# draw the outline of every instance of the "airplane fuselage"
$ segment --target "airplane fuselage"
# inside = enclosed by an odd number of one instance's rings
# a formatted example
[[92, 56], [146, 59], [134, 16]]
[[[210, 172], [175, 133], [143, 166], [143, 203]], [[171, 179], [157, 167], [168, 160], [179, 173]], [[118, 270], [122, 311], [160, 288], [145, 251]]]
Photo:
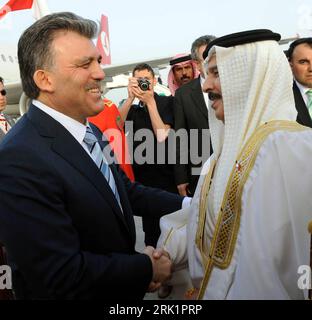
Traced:
[[19, 71], [18, 60], [16, 50], [17, 49], [13, 46], [0, 46], [0, 75], [4, 80], [6, 84], [20, 82], [20, 76]]

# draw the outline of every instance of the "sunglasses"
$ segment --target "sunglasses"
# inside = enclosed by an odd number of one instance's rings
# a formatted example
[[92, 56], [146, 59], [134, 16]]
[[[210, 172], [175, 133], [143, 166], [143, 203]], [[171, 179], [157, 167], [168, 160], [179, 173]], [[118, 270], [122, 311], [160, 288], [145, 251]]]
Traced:
[[2, 89], [4, 90], [1, 90], [0, 92], [2, 96], [6, 96], [6, 92], [7, 94], [6, 90]]

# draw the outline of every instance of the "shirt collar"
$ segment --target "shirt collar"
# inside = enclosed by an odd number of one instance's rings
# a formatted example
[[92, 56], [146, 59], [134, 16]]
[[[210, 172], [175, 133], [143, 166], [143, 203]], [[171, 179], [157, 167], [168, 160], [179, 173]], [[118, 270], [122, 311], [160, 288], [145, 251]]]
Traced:
[[37, 100], [33, 100], [32, 103], [38, 108], [50, 116], [68, 130], [77, 141], [81, 144], [82, 144], [84, 138], [86, 133], [86, 129], [89, 125], [88, 121], [85, 125], [62, 113], [52, 108]]
[[312, 89], [312, 88], [310, 88], [306, 87], [301, 84], [296, 80], [295, 81], [299, 89], [302, 94], [306, 94], [307, 91]]

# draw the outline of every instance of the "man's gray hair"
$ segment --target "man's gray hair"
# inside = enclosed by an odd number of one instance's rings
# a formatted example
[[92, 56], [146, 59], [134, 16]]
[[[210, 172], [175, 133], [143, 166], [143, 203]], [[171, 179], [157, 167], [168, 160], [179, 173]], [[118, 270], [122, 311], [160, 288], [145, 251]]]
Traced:
[[40, 91], [33, 79], [35, 71], [39, 69], [47, 69], [52, 67], [54, 58], [52, 47], [52, 43], [57, 32], [62, 30], [75, 32], [89, 39], [96, 37], [98, 30], [97, 25], [93, 20], [85, 19], [71, 12], [61, 12], [45, 16], [37, 21], [24, 31], [18, 42], [18, 56], [21, 80], [22, 80], [22, 86], [25, 93], [29, 98], [36, 99], [39, 95]]
[[198, 38], [192, 43], [191, 50], [191, 56], [193, 60], [199, 61], [200, 57], [198, 57], [198, 51], [199, 47], [203, 46], [203, 45], [207, 46], [212, 40], [216, 39], [216, 37], [212, 35], [205, 35]]

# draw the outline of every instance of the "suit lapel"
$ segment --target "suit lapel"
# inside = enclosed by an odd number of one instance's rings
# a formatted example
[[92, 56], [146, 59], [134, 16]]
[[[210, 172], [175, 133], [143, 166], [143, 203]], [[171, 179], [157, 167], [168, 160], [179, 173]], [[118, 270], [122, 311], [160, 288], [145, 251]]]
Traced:
[[191, 96], [193, 100], [195, 105], [205, 117], [208, 121], [208, 112], [205, 101], [203, 95], [204, 94], [200, 91], [202, 90], [200, 82], [200, 77], [198, 77], [193, 83], [192, 87]]
[[298, 112], [297, 121], [298, 122], [303, 125], [308, 126], [312, 128], [312, 120], [310, 116], [309, 112], [304, 100], [298, 87], [296, 83], [294, 81], [293, 86], [293, 88], [295, 103], [296, 108]]
[[105, 178], [89, 155], [85, 151], [81, 145], [77, 141], [64, 127], [51, 117], [39, 109], [31, 105], [27, 115], [31, 121], [35, 123], [40, 135], [47, 137], [54, 138], [51, 146], [52, 150], [60, 156], [83, 175], [102, 195], [111, 206], [116, 215], [128, 229], [128, 227], [113, 193]]

